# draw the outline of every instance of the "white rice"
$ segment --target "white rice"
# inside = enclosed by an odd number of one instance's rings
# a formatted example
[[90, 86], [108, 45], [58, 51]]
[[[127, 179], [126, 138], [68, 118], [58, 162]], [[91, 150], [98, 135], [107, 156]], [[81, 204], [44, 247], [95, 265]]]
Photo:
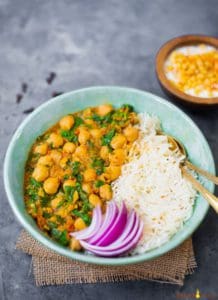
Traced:
[[140, 130], [140, 134], [139, 138], [133, 145], [129, 154], [129, 162], [122, 166], [122, 174], [112, 185], [114, 200], [119, 204], [124, 200], [129, 209], [135, 209], [144, 223], [144, 230], [142, 238], [131, 254], [143, 253], [159, 246], [167, 242], [178, 230], [182, 228], [184, 222], [190, 218], [196, 193], [189, 182], [182, 177], [179, 165], [182, 158], [179, 154], [172, 151], [166, 137], [157, 134], [156, 130], [160, 128], [160, 124], [157, 118], [148, 116], [147, 114], [139, 114], [140, 122], [138, 126]]

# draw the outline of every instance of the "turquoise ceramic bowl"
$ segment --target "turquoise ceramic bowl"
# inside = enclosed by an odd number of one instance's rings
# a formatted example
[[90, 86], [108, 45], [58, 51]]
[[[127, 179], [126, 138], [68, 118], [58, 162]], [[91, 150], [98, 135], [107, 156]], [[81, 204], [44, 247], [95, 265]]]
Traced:
[[[140, 262], [153, 259], [175, 248], [191, 235], [197, 228], [204, 218], [208, 210], [208, 203], [201, 196], [197, 196], [192, 217], [185, 223], [183, 228], [166, 243], [160, 247], [140, 255], [130, 257], [112, 258], [102, 258], [75, 252], [61, 246], [44, 235], [37, 227], [33, 219], [29, 216], [25, 210], [23, 198], [23, 184], [24, 168], [30, 147], [38, 136], [55, 123], [65, 114], [83, 109], [88, 106], [95, 106], [101, 103], [109, 102], [116, 106], [119, 106], [125, 103], [132, 104], [138, 112], [147, 112], [160, 118], [164, 130], [182, 141], [188, 150], [189, 156], [192, 162], [200, 167], [213, 173], [215, 172], [214, 160], [210, 149], [206, 140], [202, 133], [189, 117], [176, 107], [165, 100], [159, 97], [149, 93], [129, 88], [121, 87], [95, 87], [87, 88], [67, 93], [52, 99], [39, 107], [30, 115], [27, 117], [14, 134], [7, 151], [4, 166], [4, 180], [6, 192], [11, 206], [16, 216], [25, 229], [37, 240], [47, 247], [56, 252], [67, 257], [89, 263], [113, 265], [123, 265]], [[206, 188], [212, 192], [214, 191], [214, 185], [206, 180], [204, 182]]]

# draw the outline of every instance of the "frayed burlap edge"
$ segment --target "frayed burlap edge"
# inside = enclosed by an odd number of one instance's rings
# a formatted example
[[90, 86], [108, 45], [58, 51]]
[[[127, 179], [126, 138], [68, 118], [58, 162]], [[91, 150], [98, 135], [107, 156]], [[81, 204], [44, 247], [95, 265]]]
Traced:
[[117, 267], [88, 264], [75, 261], [60, 255], [50, 250], [42, 245], [29, 235], [26, 231], [22, 231], [16, 244], [16, 248], [32, 256], [33, 270], [35, 281], [37, 286], [66, 284], [77, 283], [118, 282], [133, 280], [149, 280], [169, 283], [174, 284], [183, 285], [184, 281], [185, 275], [192, 274], [197, 266], [194, 255], [193, 247], [191, 238], [190, 238], [177, 248], [166, 254], [154, 260], [132, 265], [124, 266], [115, 266]]

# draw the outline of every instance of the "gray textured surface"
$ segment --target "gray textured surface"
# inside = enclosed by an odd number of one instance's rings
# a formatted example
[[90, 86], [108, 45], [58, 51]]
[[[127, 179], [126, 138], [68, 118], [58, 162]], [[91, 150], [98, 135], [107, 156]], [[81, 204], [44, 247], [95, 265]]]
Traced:
[[[9, 141], [15, 129], [25, 117], [24, 110], [37, 106], [50, 98], [52, 91], [67, 91], [91, 85], [121, 85], [139, 88], [164, 96], [155, 78], [154, 63], [155, 54], [159, 47], [167, 40], [175, 36], [188, 33], [200, 33], [218, 35], [218, 1], [191, 0], [179, 1], [175, 0], [133, 1], [122, 0], [118, 1], [105, 0], [101, 1], [68, 0], [62, 1], [0, 0], [0, 148], [0, 162], [1, 166], [0, 197], [0, 299], [76, 299], [176, 299], [176, 292], [191, 293], [198, 287], [202, 293], [209, 293], [218, 298], [217, 278], [218, 272], [218, 241], [217, 237], [218, 227], [217, 217], [214, 212], [210, 211], [207, 217], [194, 236], [194, 244], [199, 267], [195, 274], [187, 278], [183, 288], [174, 286], [148, 282], [134, 282], [111, 284], [77, 285], [37, 288], [34, 284], [33, 276], [30, 270], [31, 264], [30, 257], [14, 250], [16, 237], [21, 229], [9, 206], [3, 189], [2, 176], [2, 167], [4, 155]], [[192, 112], [184, 110], [193, 118], [205, 134], [209, 142], [218, 166], [218, 145], [217, 141], [218, 127], [218, 112], [214, 110], [209, 112]], [[28, 89], [20, 104], [16, 104], [16, 94], [20, 92], [22, 82], [28, 82]], [[57, 72], [57, 76], [50, 86], [45, 79], [51, 71]]]

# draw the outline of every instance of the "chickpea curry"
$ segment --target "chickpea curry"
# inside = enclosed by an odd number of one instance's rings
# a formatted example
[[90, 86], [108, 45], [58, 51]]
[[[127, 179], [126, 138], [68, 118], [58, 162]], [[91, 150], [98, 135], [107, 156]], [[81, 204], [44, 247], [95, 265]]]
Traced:
[[68, 246], [73, 250], [81, 250], [80, 243], [69, 235], [70, 232], [81, 230], [87, 227], [91, 221], [93, 208], [98, 205], [105, 209], [106, 202], [112, 199], [112, 194], [111, 183], [119, 177], [121, 173], [121, 166], [125, 163], [128, 152], [132, 144], [138, 137], [139, 132], [135, 126], [138, 122], [137, 115], [131, 105], [123, 105], [119, 108], [115, 108], [108, 104], [104, 104], [96, 107], [86, 109], [82, 111], [67, 115], [60, 119], [60, 121], [42, 135], [38, 137], [32, 147], [26, 164], [24, 186], [24, 195], [26, 208], [29, 214], [35, 219], [37, 224], [40, 229], [63, 246]]

